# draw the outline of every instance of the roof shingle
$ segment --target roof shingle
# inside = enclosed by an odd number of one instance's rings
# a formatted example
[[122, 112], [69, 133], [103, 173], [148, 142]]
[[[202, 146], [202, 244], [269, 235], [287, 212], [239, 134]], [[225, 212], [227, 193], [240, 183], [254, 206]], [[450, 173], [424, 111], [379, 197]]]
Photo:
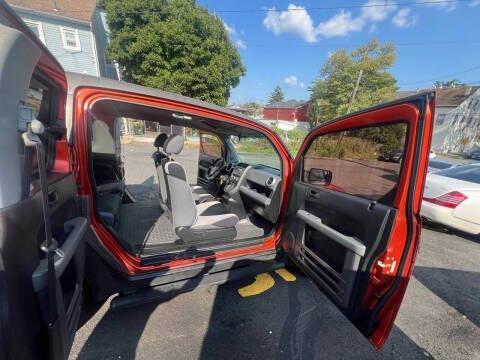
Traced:
[[6, 0], [10, 5], [21, 8], [31, 10], [36, 12], [59, 16], [89, 22], [91, 21], [92, 15], [96, 6], [96, 0]]

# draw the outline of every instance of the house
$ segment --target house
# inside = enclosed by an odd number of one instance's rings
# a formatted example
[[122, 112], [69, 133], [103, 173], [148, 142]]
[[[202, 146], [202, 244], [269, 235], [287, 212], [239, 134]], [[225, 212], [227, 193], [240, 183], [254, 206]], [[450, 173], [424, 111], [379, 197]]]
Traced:
[[90, 75], [119, 79], [119, 73], [115, 64], [110, 61], [106, 55], [106, 50], [108, 43], [108, 30], [105, 19], [105, 13], [96, 7], [96, 0], [90, 0], [74, 1], [70, 0], [6, 0], [22, 19], [39, 38], [67, 71], [82, 73]]
[[290, 100], [288, 101], [277, 102], [266, 105], [263, 110], [263, 122], [267, 123], [272, 126], [277, 126], [284, 130], [290, 130], [296, 128], [307, 130], [309, 129], [308, 115], [310, 107], [310, 101], [302, 101]]
[[[452, 88], [444, 88], [436, 89], [436, 97], [435, 120], [432, 138], [432, 143], [431, 147], [435, 152], [466, 153], [480, 146], [480, 86], [460, 86]], [[416, 91], [403, 91], [397, 93], [397, 98], [413, 95]]]

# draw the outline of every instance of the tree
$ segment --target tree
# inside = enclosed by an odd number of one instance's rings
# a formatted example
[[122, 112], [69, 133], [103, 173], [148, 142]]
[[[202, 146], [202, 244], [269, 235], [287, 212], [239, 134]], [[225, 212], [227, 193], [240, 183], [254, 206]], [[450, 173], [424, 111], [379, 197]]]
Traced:
[[222, 20], [196, 4], [194, 0], [104, 0], [99, 4], [106, 9], [108, 25], [110, 29], [110, 42], [107, 54], [120, 65], [123, 78], [127, 81], [184, 95], [226, 106], [232, 88], [238, 85], [240, 77], [245, 74], [245, 68], [237, 50], [231, 42]]
[[443, 81], [436, 81], [434, 84], [434, 88], [453, 88], [462, 86], [466, 86], [466, 84], [457, 79], [451, 79], [453, 80]]
[[367, 44], [356, 49], [349, 53], [345, 50], [340, 50], [333, 53], [321, 69], [319, 77], [315, 80], [310, 88], [311, 95], [310, 124], [312, 128], [320, 123], [344, 114], [347, 112], [352, 95], [360, 70], [364, 70], [352, 108], [352, 112], [393, 98], [397, 89], [396, 80], [387, 70], [393, 65], [396, 57], [394, 44], [380, 44], [375, 38]]
[[261, 104], [254, 102], [248, 102], [244, 104], [243, 105], [242, 107], [247, 110], [247, 114], [252, 117], [258, 117], [262, 112], [263, 107]]
[[277, 85], [270, 96], [268, 102], [268, 104], [271, 104], [276, 102], [280, 102], [284, 101], [284, 95], [282, 89]]

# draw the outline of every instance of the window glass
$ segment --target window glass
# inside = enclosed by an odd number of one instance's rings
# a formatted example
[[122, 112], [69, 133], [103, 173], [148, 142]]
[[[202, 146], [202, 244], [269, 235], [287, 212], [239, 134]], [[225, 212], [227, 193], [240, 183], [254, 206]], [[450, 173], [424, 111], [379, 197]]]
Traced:
[[394, 199], [405, 147], [407, 124], [394, 124], [378, 126], [327, 134], [317, 137], [312, 143], [304, 156], [304, 166], [303, 177], [304, 182], [380, 202], [390, 205]]
[[469, 182], [474, 182], [472, 183], [480, 184], [480, 165], [463, 165], [465, 166], [460, 166], [439, 171], [434, 174], [438, 175]]
[[41, 23], [27, 20], [28, 21], [25, 21], [26, 24], [39, 39], [44, 43], [45, 43], [45, 41], [42, 27]]
[[200, 137], [201, 145], [201, 149], [203, 153], [211, 157], [216, 158], [222, 157], [223, 152], [222, 149], [222, 144], [219, 138], [215, 136], [207, 134], [201, 134], [201, 139]]
[[451, 167], [453, 166], [449, 163], [441, 161], [430, 160], [428, 166], [435, 169], [446, 169]]
[[440, 114], [438, 115], [437, 116], [436, 125], [442, 125], [444, 122], [446, 115], [447, 114]]
[[240, 161], [252, 165], [265, 165], [277, 169], [281, 168], [280, 164], [281, 164], [279, 156], [270, 141], [263, 135], [257, 136], [241, 136], [238, 141], [232, 143], [236, 151], [237, 156]]
[[80, 42], [78, 33], [76, 29], [61, 28], [62, 37], [63, 43], [65, 49], [81, 51], [80, 45]]

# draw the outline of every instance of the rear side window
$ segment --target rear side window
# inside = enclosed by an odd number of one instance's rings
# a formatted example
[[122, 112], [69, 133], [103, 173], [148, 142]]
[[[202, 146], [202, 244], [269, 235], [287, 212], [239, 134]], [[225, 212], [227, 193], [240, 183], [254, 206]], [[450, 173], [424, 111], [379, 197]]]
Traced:
[[223, 151], [223, 147], [221, 142], [219, 138], [216, 136], [208, 134], [201, 134], [200, 138], [201, 148], [202, 153], [206, 155], [211, 157], [216, 158], [222, 157]]
[[480, 184], [480, 165], [463, 165], [465, 166], [460, 166], [439, 171], [434, 174], [451, 178], [473, 183]]
[[395, 196], [405, 149], [407, 125], [403, 123], [368, 127], [340, 132], [326, 134], [318, 137], [312, 142], [303, 159], [303, 181], [312, 185], [322, 187], [390, 205], [392, 204]]

